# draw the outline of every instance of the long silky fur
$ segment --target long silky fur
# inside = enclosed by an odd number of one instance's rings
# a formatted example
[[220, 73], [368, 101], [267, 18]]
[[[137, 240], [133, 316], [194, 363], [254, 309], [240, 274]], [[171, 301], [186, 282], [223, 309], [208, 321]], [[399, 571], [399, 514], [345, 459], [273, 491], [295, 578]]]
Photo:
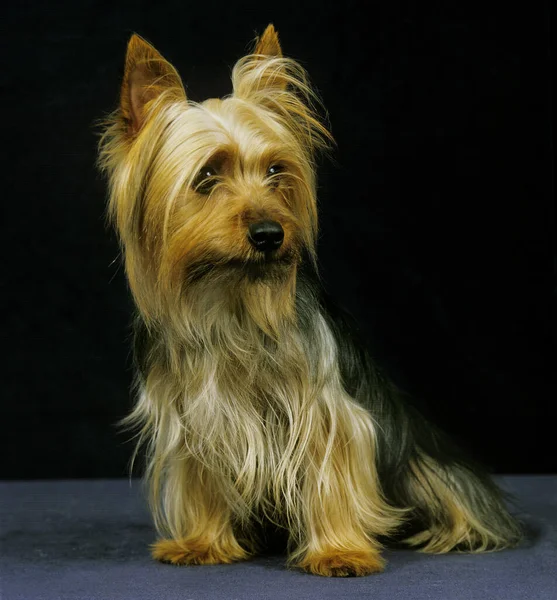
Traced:
[[[386, 380], [359, 344], [346, 318], [329, 304], [316, 275], [314, 244], [317, 230], [314, 154], [326, 147], [331, 138], [315, 114], [313, 96], [302, 68], [290, 59], [254, 55], [242, 58], [233, 71], [234, 96], [219, 103], [189, 104], [174, 71], [155, 56], [159, 68], [173, 85], [148, 104], [145, 126], [131, 139], [123, 108], [107, 120], [101, 143], [100, 166], [109, 176], [111, 195], [109, 212], [122, 241], [128, 278], [138, 309], [135, 331], [138, 401], [123, 425], [138, 429], [138, 445], [147, 444], [147, 478], [154, 521], [161, 534], [176, 540], [213, 539], [227, 548], [213, 561], [245, 557], [245, 551], [256, 551], [256, 524], [270, 521], [290, 532], [290, 562], [303, 565], [308, 556], [331, 549], [358, 550], [379, 549], [379, 540], [415, 529], [404, 541], [433, 553], [454, 550], [482, 551], [516, 545], [521, 530], [505, 508], [501, 494], [488, 477], [458, 455], [444, 437], [404, 402], [400, 393]], [[216, 245], [207, 218], [198, 224], [184, 199], [198, 170], [217, 148], [226, 149], [215, 130], [207, 125], [209, 117], [231, 128], [235, 118], [264, 123], [288, 149], [295, 173], [284, 191], [285, 219], [303, 230], [294, 241], [302, 250], [285, 258], [285, 264], [264, 264], [249, 254], [232, 257], [200, 250], [194, 242], [203, 233]], [[185, 228], [190, 219], [197, 225]]]
[[[327, 294], [322, 293], [322, 303], [329, 315], [329, 322], [339, 348], [339, 364], [344, 386], [350, 396], [369, 411], [377, 425], [377, 467], [382, 489], [390, 505], [410, 509], [405, 522], [401, 524], [402, 541], [425, 552], [442, 553], [454, 550], [481, 552], [515, 546], [522, 538], [522, 527], [506, 510], [505, 501], [512, 502], [512, 497], [498, 488], [482, 466], [474, 462], [441, 431], [424, 417], [374, 363], [365, 348], [353, 319], [339, 307]], [[410, 536], [403, 536], [408, 531], [415, 532]]]
[[[223, 315], [226, 328], [208, 339], [199, 332], [199, 339], [172, 349], [162, 334], [149, 333], [141, 319], [137, 320], [135, 354], [140, 376], [141, 394], [127, 424], [139, 425], [150, 444], [147, 477], [151, 484], [151, 505], [158, 529], [176, 539], [191, 531], [196, 515], [187, 521], [189, 462], [195, 462], [198, 472], [219, 473], [216, 495], [224, 498], [242, 533], [249, 536], [250, 528], [265, 519], [287, 528], [294, 534], [291, 543], [298, 551], [289, 558], [293, 562], [307, 550], [307, 514], [323, 491], [346, 494], [358, 508], [359, 526], [374, 537], [390, 537], [410, 526], [417, 533], [403, 541], [426, 552], [444, 553], [453, 550], [480, 552], [513, 546], [520, 540], [520, 528], [506, 510], [501, 493], [486, 474], [457, 451], [447, 439], [401, 398], [400, 392], [382, 374], [359, 343], [354, 327], [321, 289], [310, 265], [296, 278], [296, 323], [289, 323], [280, 334], [280, 343], [267, 338], [244, 314], [232, 328], [228, 310]], [[354, 449], [338, 464], [334, 447], [350, 442]], [[340, 473], [352, 463], [355, 473]], [[303, 485], [311, 480], [316, 487]], [[228, 365], [219, 372], [218, 365]]]

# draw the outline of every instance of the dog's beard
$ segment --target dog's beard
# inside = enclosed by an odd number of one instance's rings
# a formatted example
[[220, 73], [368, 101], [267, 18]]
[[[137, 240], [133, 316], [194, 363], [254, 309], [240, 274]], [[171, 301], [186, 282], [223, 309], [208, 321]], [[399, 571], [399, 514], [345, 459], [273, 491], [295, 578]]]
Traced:
[[258, 336], [263, 333], [273, 340], [277, 339], [282, 328], [292, 321], [298, 259], [297, 255], [283, 251], [278, 257], [262, 256], [254, 260], [233, 258], [219, 262], [205, 261], [197, 263], [195, 270], [190, 270], [184, 280], [179, 299], [182, 311], [186, 310], [189, 320], [197, 321], [208, 331], [217, 332], [226, 338], [235, 327], [242, 330], [255, 328]]
[[293, 253], [289, 252], [276, 255], [273, 253], [267, 253], [259, 257], [252, 258], [247, 260], [230, 261], [224, 265], [225, 269], [233, 271], [240, 277], [252, 281], [259, 281], [264, 280], [268, 281], [275, 280], [281, 280], [289, 273], [291, 268], [297, 263], [297, 256]]
[[187, 286], [210, 278], [229, 283], [233, 281], [239, 282], [243, 281], [254, 282], [264, 281], [269, 282], [275, 281], [280, 282], [288, 277], [291, 271], [299, 262], [299, 254], [292, 250], [285, 252], [271, 252], [259, 255], [255, 255], [245, 258], [230, 258], [218, 257], [201, 259], [190, 265], [185, 269], [185, 282]]

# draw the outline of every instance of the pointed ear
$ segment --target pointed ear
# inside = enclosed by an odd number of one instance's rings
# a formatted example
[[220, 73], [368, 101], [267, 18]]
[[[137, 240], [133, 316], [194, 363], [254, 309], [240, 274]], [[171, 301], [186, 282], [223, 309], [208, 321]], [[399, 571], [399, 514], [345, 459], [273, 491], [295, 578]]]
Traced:
[[159, 54], [157, 50], [135, 33], [129, 40], [125, 62], [125, 69], [120, 98], [120, 106], [123, 117], [127, 120], [129, 133], [133, 135], [139, 132], [144, 123], [147, 104], [164, 93], [174, 100], [186, 99], [185, 91], [181, 80], [175, 68]]
[[277, 33], [273, 25], [269, 24], [261, 36], [256, 39], [253, 52], [238, 61], [233, 71], [233, 78], [234, 94], [239, 97], [248, 97], [253, 91], [266, 89], [273, 90], [285, 90], [288, 84], [284, 71], [287, 59], [283, 59], [283, 56]]
[[283, 56], [277, 33], [273, 25], [274, 24], [269, 24], [261, 36], [257, 39], [255, 48], [253, 54], [263, 55], [271, 57], [281, 57]]

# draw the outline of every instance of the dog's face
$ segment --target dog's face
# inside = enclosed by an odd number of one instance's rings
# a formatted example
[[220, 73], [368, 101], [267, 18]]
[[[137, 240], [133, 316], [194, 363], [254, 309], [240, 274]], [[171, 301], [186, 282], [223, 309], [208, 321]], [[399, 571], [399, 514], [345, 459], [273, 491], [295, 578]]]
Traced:
[[313, 156], [315, 152], [326, 145], [329, 136], [312, 111], [312, 95], [301, 67], [292, 60], [283, 58], [275, 31], [270, 25], [258, 42], [254, 53], [237, 62], [232, 73], [233, 94], [225, 99], [211, 99], [199, 104], [188, 102], [182, 83], [175, 69], [141, 38], [133, 36], [129, 43], [120, 106], [105, 134], [101, 146], [101, 162], [111, 177], [111, 211], [125, 249], [128, 277], [136, 298], [149, 286], [148, 294], [181, 294], [201, 279], [225, 272], [256, 278], [274, 277], [295, 267], [304, 250], [313, 255], [317, 226]]
[[151, 255], [162, 253], [156, 257], [164, 271], [164, 277], [177, 277], [189, 281], [214, 268], [253, 269], [259, 265], [263, 276], [266, 266], [289, 265], [296, 261], [303, 246], [312, 247], [316, 223], [312, 173], [306, 153], [292, 134], [266, 111], [244, 100], [232, 97], [222, 100], [213, 99], [195, 106], [184, 103], [163, 109], [157, 115], [162, 134], [157, 141], [155, 151], [147, 168], [143, 203], [135, 208], [143, 212], [143, 233]]

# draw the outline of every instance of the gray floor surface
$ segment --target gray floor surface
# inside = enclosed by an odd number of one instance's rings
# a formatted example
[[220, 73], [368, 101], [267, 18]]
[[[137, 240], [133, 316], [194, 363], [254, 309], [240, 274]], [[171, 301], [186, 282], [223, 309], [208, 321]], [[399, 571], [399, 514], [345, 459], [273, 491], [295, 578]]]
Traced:
[[149, 557], [148, 546], [156, 538], [138, 480], [100, 480], [0, 482], [1, 530], [1, 599], [7, 600], [307, 600], [371, 599], [376, 600], [557, 600], [557, 476], [509, 476], [498, 478], [499, 483], [518, 497], [518, 514], [530, 530], [527, 541], [518, 549], [482, 555], [455, 554], [435, 556], [404, 550], [386, 550], [388, 565], [385, 573], [362, 578], [332, 579], [286, 570], [283, 555], [259, 557], [247, 562], [230, 565], [178, 567], [156, 563]]

